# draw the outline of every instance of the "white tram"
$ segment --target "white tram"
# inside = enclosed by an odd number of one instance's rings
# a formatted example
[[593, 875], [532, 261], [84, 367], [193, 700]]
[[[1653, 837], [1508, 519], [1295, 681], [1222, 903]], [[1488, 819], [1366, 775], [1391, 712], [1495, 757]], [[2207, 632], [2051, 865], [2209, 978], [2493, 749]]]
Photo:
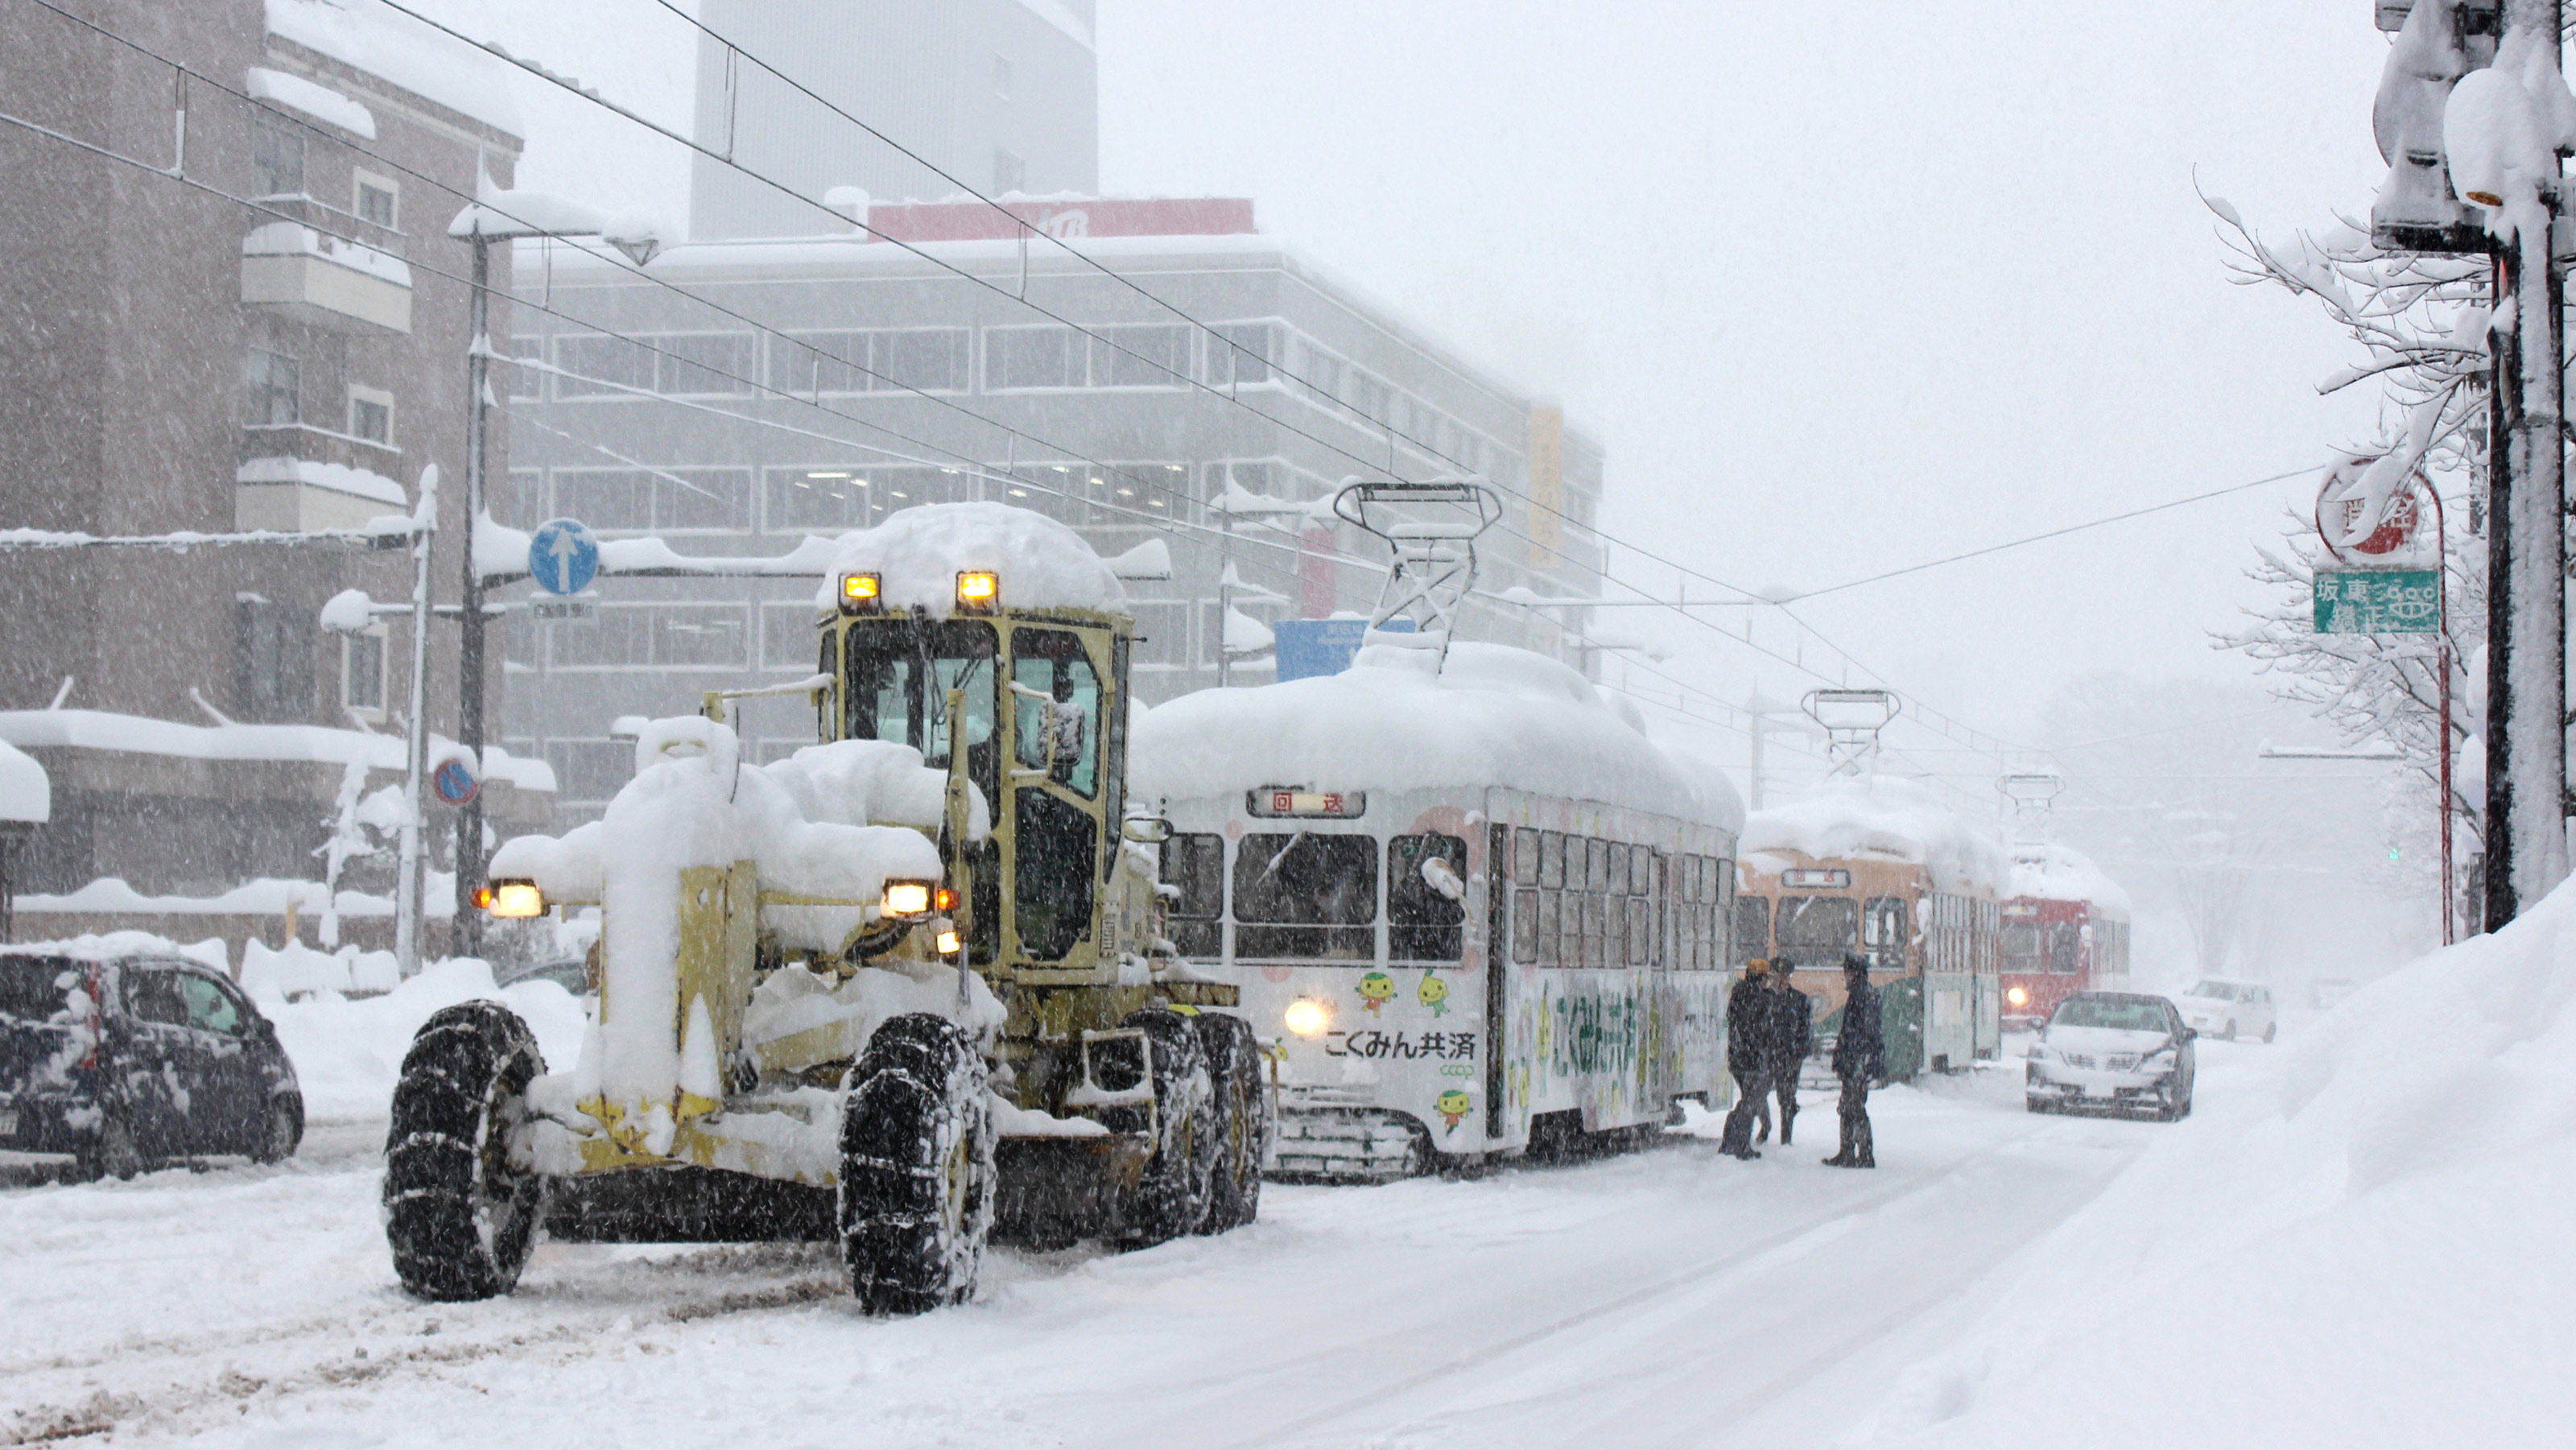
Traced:
[[1159, 804], [1175, 832], [1160, 848], [1169, 930], [1180, 957], [1241, 990], [1241, 1012], [1276, 1049], [1282, 1101], [1271, 1170], [1292, 1175], [1393, 1178], [1454, 1161], [1571, 1147], [1583, 1135], [1666, 1123], [1678, 1098], [1724, 1107], [1723, 1014], [1740, 802], [1729, 782], [1652, 744], [1634, 713], [1558, 662], [1510, 647], [1456, 642], [1437, 676], [1400, 656], [1334, 676], [1190, 695], [1144, 714], [1133, 731], [1136, 797]]

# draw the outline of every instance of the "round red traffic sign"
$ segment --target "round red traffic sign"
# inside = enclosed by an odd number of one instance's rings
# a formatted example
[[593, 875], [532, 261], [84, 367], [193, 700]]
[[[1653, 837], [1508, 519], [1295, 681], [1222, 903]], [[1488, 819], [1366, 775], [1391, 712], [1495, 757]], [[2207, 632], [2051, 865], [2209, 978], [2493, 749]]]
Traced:
[[2347, 455], [2330, 468], [2316, 503], [2315, 523], [2322, 545], [2339, 563], [2356, 564], [2391, 561], [2391, 557], [2414, 552], [2427, 515], [2425, 500], [2431, 496], [2430, 480], [2418, 469], [2376, 501], [2376, 517], [2367, 533], [2354, 537], [2365, 525], [2364, 511], [2373, 507], [2371, 491], [2363, 487], [2364, 476], [2379, 459], [2369, 455]]
[[479, 795], [480, 783], [463, 758], [451, 757], [438, 765], [431, 777], [432, 790], [439, 802], [452, 807], [460, 807], [472, 801]]

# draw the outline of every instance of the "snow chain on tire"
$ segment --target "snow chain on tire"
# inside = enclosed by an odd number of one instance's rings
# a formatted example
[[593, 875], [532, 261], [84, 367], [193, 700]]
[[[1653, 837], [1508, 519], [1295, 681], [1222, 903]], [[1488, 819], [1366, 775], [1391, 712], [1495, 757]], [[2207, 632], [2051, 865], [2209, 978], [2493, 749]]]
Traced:
[[1219, 1234], [1255, 1221], [1258, 1214], [1262, 1173], [1275, 1125], [1264, 1081], [1265, 1058], [1250, 1025], [1237, 1016], [1203, 1011], [1193, 1019], [1209, 1064], [1219, 1134], [1209, 1207], [1197, 1230], [1203, 1234]]
[[841, 1117], [838, 1224], [853, 1289], [865, 1312], [877, 1315], [914, 1314], [970, 1299], [976, 1288], [996, 1204], [995, 1130], [985, 1064], [962, 1028], [935, 1015], [906, 1013], [879, 1026], [851, 1073]]
[[[1209, 1213], [1222, 1141], [1218, 1107], [1206, 1052], [1191, 1018], [1166, 1008], [1146, 1008], [1128, 1015], [1122, 1025], [1143, 1030], [1150, 1044], [1156, 1105], [1153, 1113], [1154, 1151], [1120, 1209], [1121, 1237], [1134, 1245], [1153, 1245], [1196, 1231]], [[1112, 1121], [1132, 1113], [1141, 1118], [1142, 1109], [1103, 1109], [1100, 1120], [1115, 1131], [1141, 1131], [1145, 1123]]]
[[387, 1234], [399, 1278], [410, 1294], [436, 1301], [478, 1300], [509, 1292], [517, 1283], [543, 1213], [544, 1179], [508, 1162], [508, 1136], [525, 1119], [525, 1089], [546, 1068], [530, 1030], [518, 1016], [496, 1002], [476, 1001], [443, 1010], [424, 1023], [408, 1052], [393, 1098], [383, 1194]]

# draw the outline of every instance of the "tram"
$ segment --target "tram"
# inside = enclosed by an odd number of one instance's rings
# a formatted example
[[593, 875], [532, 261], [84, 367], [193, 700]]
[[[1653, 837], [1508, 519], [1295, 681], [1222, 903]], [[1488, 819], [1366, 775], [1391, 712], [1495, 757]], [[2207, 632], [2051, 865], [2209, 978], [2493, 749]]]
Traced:
[[1666, 1123], [1684, 1098], [1718, 1109], [1728, 1102], [1722, 1034], [1739, 799], [1722, 774], [1668, 753], [1646, 738], [1641, 721], [1564, 664], [1517, 648], [1457, 641], [1440, 664], [1368, 649], [1342, 674], [1197, 693], [1145, 712], [1132, 729], [1135, 795], [1172, 823], [1159, 857], [1171, 947], [1200, 974], [1239, 988], [1241, 1012], [1273, 1046], [1280, 1102], [1271, 1173], [1338, 1180], [1394, 1178], [1492, 1157], [1557, 1151]]
[[2065, 997], [2082, 989], [2125, 990], [2129, 971], [2130, 905], [2126, 893], [2087, 858], [2061, 845], [2020, 847], [2009, 878], [2011, 895], [2002, 905], [2002, 1019], [2008, 1028], [2026, 1031], [2046, 1021]]
[[1889, 1077], [1964, 1070], [1972, 1060], [1998, 1056], [2001, 1046], [2002, 899], [2010, 878], [2004, 851], [1917, 785], [1890, 777], [1822, 784], [1797, 801], [1751, 815], [1742, 836], [1733, 927], [1733, 966], [1759, 959], [1791, 965], [1794, 983], [1818, 1004], [1820, 1037], [1836, 1031], [1844, 998], [1843, 956], [1856, 952], [1868, 958], [1872, 984], [1880, 989]]

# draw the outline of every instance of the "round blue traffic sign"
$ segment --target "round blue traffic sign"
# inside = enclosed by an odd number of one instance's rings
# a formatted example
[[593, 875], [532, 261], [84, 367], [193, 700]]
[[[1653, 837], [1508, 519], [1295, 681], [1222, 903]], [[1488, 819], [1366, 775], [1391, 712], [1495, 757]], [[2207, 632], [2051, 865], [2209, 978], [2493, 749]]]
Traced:
[[432, 791], [439, 801], [451, 807], [460, 807], [473, 801], [479, 793], [480, 781], [462, 758], [451, 758], [438, 765], [431, 778]]
[[559, 595], [576, 594], [589, 586], [598, 571], [599, 547], [595, 536], [578, 520], [559, 518], [541, 525], [530, 538], [529, 573], [542, 590]]

